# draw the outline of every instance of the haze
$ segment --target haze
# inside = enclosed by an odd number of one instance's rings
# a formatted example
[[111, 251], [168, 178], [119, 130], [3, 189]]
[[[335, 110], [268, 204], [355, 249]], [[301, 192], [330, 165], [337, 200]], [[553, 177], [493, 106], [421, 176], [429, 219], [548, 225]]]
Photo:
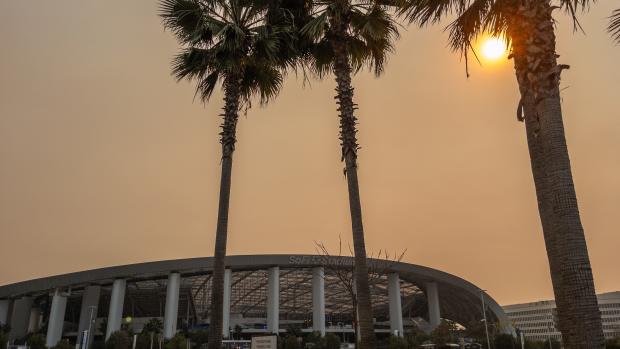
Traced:
[[[170, 75], [170, 61], [178, 47], [172, 35], [162, 29], [155, 1], [2, 1], [0, 8], [0, 284], [92, 268], [138, 262], [212, 255], [217, 206], [220, 149], [217, 136], [222, 104], [219, 92], [206, 106], [193, 99], [193, 84], [175, 82]], [[517, 89], [511, 61], [470, 65], [472, 75], [468, 80], [458, 55], [448, 52], [442, 25], [421, 30], [409, 27], [402, 36], [382, 78], [363, 71], [354, 80], [360, 120], [360, 179], [368, 251], [376, 253], [381, 249], [395, 253], [407, 249], [404, 260], [454, 273], [482, 287], [503, 304], [553, 298], [546, 257], [537, 211], [523, 124], [516, 121]], [[255, 104], [240, 121], [233, 176], [228, 254], [315, 253], [315, 241], [322, 241], [336, 253], [339, 234], [347, 244], [351, 235], [345, 179], [340, 161], [332, 78], [303, 87], [303, 78], [291, 73], [279, 98], [266, 108]], [[573, 68], [563, 73], [563, 104], [570, 154], [598, 292], [619, 290], [618, 264], [620, 195], [620, 92], [620, 50], [603, 30], [616, 2], [600, 1], [580, 19], [588, 35], [573, 32], [569, 17], [559, 15], [559, 59]]]

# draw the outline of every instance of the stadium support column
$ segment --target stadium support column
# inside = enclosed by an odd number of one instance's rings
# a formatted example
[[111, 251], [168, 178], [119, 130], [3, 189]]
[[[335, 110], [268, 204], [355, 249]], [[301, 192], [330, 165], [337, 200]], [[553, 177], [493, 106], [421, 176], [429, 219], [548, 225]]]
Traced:
[[267, 330], [271, 333], [278, 334], [279, 330], [279, 267], [273, 267], [268, 270], [267, 305]]
[[0, 300], [0, 325], [5, 325], [9, 324], [11, 308], [12, 308], [12, 301], [8, 299], [2, 299], [4, 300]]
[[52, 302], [49, 316], [46, 340], [46, 347], [50, 348], [55, 346], [62, 337], [66, 306], [67, 302], [67, 298], [62, 293], [60, 289], [56, 289], [52, 298]]
[[230, 334], [230, 315], [231, 293], [231, 289], [232, 271], [226, 268], [224, 276], [224, 286], [223, 309], [223, 315], [222, 330], [223, 338], [228, 338]]
[[440, 310], [439, 301], [438, 288], [437, 283], [433, 282], [426, 283], [426, 296], [428, 304], [429, 320], [430, 326], [431, 324], [431, 329], [435, 329], [440, 323]]
[[323, 337], [325, 334], [325, 301], [324, 278], [324, 271], [323, 267], [316, 267], [312, 269], [312, 293], [313, 315], [313, 332], [319, 332]]
[[116, 279], [113, 284], [107, 321], [107, 326], [105, 338], [106, 342], [112, 333], [120, 330], [121, 326], [123, 311], [124, 302], [126, 287], [126, 281], [123, 279]]
[[164, 324], [163, 333], [165, 339], [170, 339], [174, 337], [176, 333], [178, 313], [180, 284], [181, 279], [179, 273], [171, 273], [168, 278], [164, 316]]
[[397, 335], [401, 337], [404, 335], [403, 326], [400, 283], [399, 275], [396, 273], [392, 273], [388, 275], [388, 286], [389, 308], [390, 329], [392, 333]]
[[[80, 315], [78, 329], [78, 337], [81, 349], [88, 349], [93, 341], [95, 331], [96, 333], [95, 322], [97, 317], [100, 294], [100, 286], [92, 285], [86, 287], [82, 296]], [[84, 343], [84, 332], [88, 330], [87, 339], [86, 337], [87, 343]]]
[[11, 314], [10, 325], [11, 328], [10, 333], [10, 340], [20, 339], [25, 337], [27, 333], [31, 311], [33, 301], [31, 297], [25, 296], [21, 298], [14, 301], [12, 315]]
[[28, 333], [35, 333], [39, 331], [41, 322], [41, 309], [37, 307], [37, 308], [33, 307], [31, 310], [29, 321], [28, 329]]

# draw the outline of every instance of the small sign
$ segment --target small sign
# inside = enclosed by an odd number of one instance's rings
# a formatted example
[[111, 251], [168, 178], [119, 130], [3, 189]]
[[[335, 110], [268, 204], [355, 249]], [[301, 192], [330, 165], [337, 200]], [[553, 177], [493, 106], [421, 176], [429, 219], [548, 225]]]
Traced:
[[258, 336], [252, 337], [251, 348], [252, 349], [277, 349], [277, 336], [273, 335], [275, 336]]

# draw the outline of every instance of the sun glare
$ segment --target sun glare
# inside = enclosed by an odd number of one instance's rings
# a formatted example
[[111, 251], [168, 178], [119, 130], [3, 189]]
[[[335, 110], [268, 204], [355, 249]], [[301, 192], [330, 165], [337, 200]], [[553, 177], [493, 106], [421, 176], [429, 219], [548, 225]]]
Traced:
[[505, 56], [506, 52], [506, 43], [503, 39], [495, 37], [488, 37], [482, 44], [481, 51], [484, 58], [488, 60], [494, 60], [492, 61], [498, 60]]

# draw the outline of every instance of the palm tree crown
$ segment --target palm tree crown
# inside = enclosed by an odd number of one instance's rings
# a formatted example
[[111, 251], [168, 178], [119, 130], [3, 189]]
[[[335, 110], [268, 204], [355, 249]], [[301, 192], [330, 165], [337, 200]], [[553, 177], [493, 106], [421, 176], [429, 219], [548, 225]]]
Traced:
[[165, 27], [173, 31], [183, 48], [173, 61], [173, 74], [179, 80], [184, 79], [195, 80], [197, 84], [196, 92], [204, 101], [208, 100], [221, 79], [234, 79], [239, 83], [241, 102], [249, 102], [251, 97], [255, 95], [260, 96], [261, 102], [266, 102], [277, 95], [283, 81], [284, 68], [294, 63], [292, 54], [281, 54], [290, 49], [293, 36], [292, 21], [284, 20], [287, 16], [274, 5], [272, 1], [249, 0], [161, 0], [161, 14]]
[[311, 9], [310, 17], [300, 31], [302, 37], [310, 39], [314, 44], [310, 50], [310, 55], [305, 57], [317, 75], [323, 77], [334, 69], [335, 54], [333, 48], [334, 43], [343, 43], [347, 52], [354, 73], [367, 64], [378, 75], [382, 73], [388, 54], [392, 52], [394, 40], [399, 36], [395, 20], [389, 12], [389, 8], [394, 6], [384, 0], [310, 0], [308, 5]]
[[[446, 16], [452, 14], [457, 14], [457, 18], [447, 27], [449, 34], [449, 41], [452, 48], [465, 54], [471, 48], [476, 38], [486, 33], [506, 38], [509, 44], [512, 38], [509, 31], [511, 21], [514, 17], [515, 10], [522, 4], [523, 0], [405, 0], [399, 12], [411, 21], [422, 25], [433, 24], [438, 22]], [[577, 20], [577, 13], [581, 10], [585, 10], [593, 0], [556, 0], [556, 6], [571, 15], [576, 26], [580, 26]]]

